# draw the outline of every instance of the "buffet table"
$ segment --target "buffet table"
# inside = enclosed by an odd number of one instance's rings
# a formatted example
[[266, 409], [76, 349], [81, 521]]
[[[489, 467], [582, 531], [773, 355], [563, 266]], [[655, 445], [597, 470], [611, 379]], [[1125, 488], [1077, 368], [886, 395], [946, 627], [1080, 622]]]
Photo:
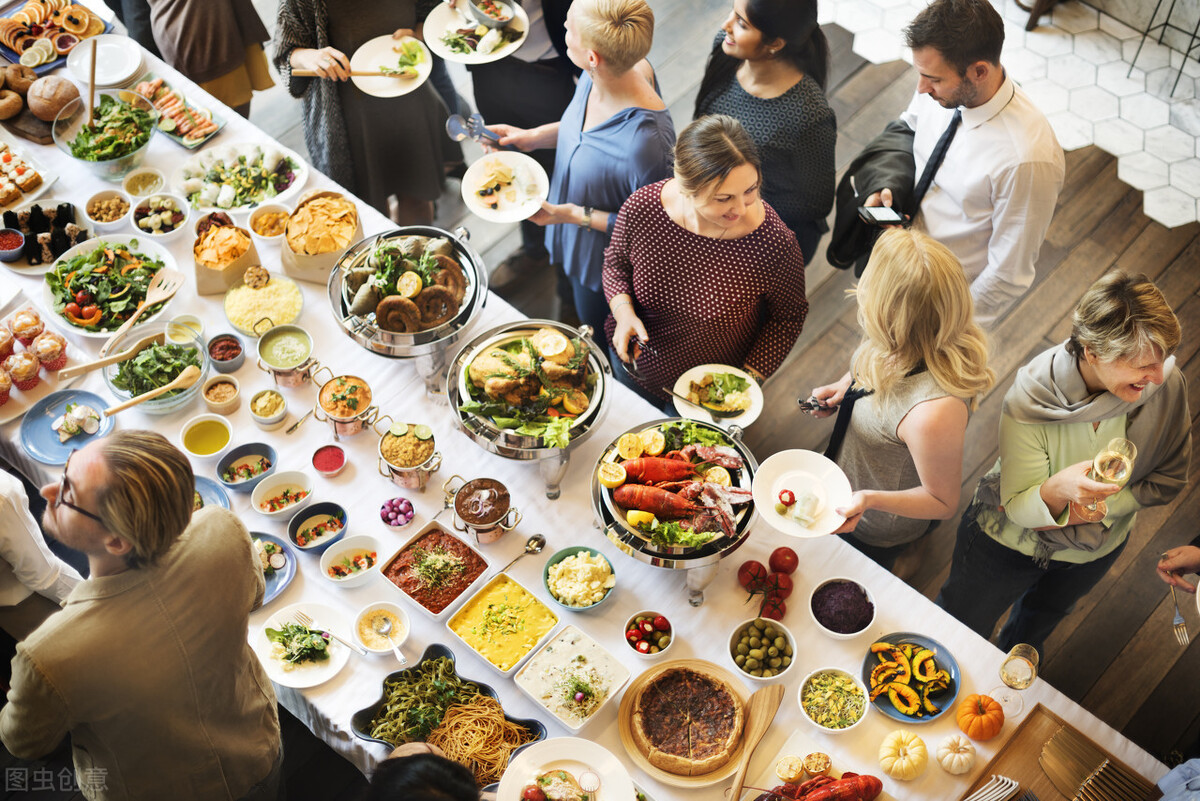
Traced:
[[[615, 594], [594, 612], [558, 612], [563, 623], [575, 624], [617, 656], [636, 676], [652, 665], [624, 643], [623, 623], [639, 610], [654, 609], [668, 616], [676, 631], [669, 659], [700, 658], [733, 669], [726, 644], [735, 625], [755, 614], [736, 581], [736, 567], [748, 558], [763, 561], [781, 543], [793, 546], [801, 558], [786, 623], [798, 640], [796, 663], [783, 679], [786, 691], [782, 705], [751, 766], [747, 784], [762, 786], [787, 738], [801, 731], [813, 747], [831, 755], [837, 768], [883, 777], [886, 798], [958, 799], [1020, 721], [1008, 720], [1000, 737], [977, 745], [980, 756], [972, 773], [955, 778], [934, 765], [932, 754], [941, 740], [958, 730], [951, 713], [928, 725], [914, 726], [931, 750], [930, 766], [915, 782], [899, 782], [882, 776], [877, 764], [878, 743], [897, 725], [874, 710], [853, 733], [835, 736], [816, 731], [802, 716], [795, 697], [802, 678], [816, 667], [839, 666], [857, 674], [871, 641], [893, 632], [916, 631], [938, 640], [954, 654], [961, 668], [963, 693], [986, 692], [997, 685], [1002, 654], [899, 580], [834, 537], [792, 541], [758, 521], [747, 543], [719, 569], [700, 608], [689, 606], [683, 573], [652, 568], [623, 554], [595, 527], [589, 492], [592, 473], [603, 449], [628, 427], [660, 416], [653, 408], [614, 381], [606, 419], [597, 422], [595, 434], [573, 450], [560, 499], [548, 501], [535, 462], [513, 462], [486, 452], [457, 429], [447, 400], [429, 398], [413, 364], [372, 354], [349, 340], [334, 321], [324, 285], [300, 283], [306, 306], [297, 322], [313, 334], [316, 358], [336, 372], [368, 376], [381, 411], [396, 419], [431, 426], [444, 463], [423, 493], [400, 490], [377, 472], [377, 436], [368, 431], [342, 441], [350, 464], [336, 479], [325, 479], [310, 469], [313, 450], [334, 440], [329, 426], [311, 418], [293, 434], [260, 431], [251, 420], [247, 399], [273, 380], [255, 366], [252, 340], [244, 365], [234, 373], [241, 384], [242, 403], [232, 416], [235, 443], [265, 440], [278, 451], [280, 469], [304, 469], [314, 477], [316, 500], [336, 500], [350, 512], [349, 533], [369, 533], [379, 541], [383, 560], [443, 508], [440, 484], [452, 475], [494, 477], [507, 485], [523, 518], [516, 530], [482, 549], [493, 571], [521, 552], [528, 536], [541, 532], [547, 539], [546, 551], [519, 561], [510, 574], [549, 603], [540, 575], [546, 560], [557, 549], [580, 543], [601, 550], [615, 566]], [[389, 750], [353, 736], [350, 715], [379, 698], [383, 678], [398, 667], [390, 655], [351, 656], [348, 666], [327, 683], [306, 690], [276, 689], [280, 703], [367, 774]], [[335, 607], [351, 617], [372, 600], [408, 601], [378, 573], [362, 587], [341, 588], [322, 577], [315, 554], [301, 553], [297, 577], [277, 599], [251, 617], [252, 638], [274, 610], [303, 600]], [[811, 587], [830, 576], [850, 577], [871, 588], [878, 606], [874, 626], [853, 640], [832, 640], [819, 632], [805, 608]], [[1026, 714], [1040, 701], [1150, 780], [1157, 780], [1166, 767], [1041, 680], [1024, 692]], [[686, 792], [660, 783], [635, 768], [619, 741], [616, 704], [611, 704], [579, 735], [605, 746], [629, 768], [634, 780], [654, 798], [724, 799], [728, 781]], [[570, 733], [473, 652], [453, 645], [460, 674], [493, 685], [509, 715], [542, 719], [552, 738]], [[47, 196], [80, 204], [106, 184], [77, 169], [57, 148], [19, 141], [17, 145], [60, 175]], [[268, 142], [268, 136], [147, 55], [148, 66], [182, 88], [188, 97], [218, 109], [229, 123], [213, 143]], [[190, 281], [173, 300], [165, 317], [189, 311], [203, 319], [206, 337], [232, 330], [224, 316], [220, 295], [199, 297]], [[199, 397], [189, 408], [166, 416], [147, 415], [135, 408], [116, 417], [118, 427], [154, 429], [178, 444], [182, 423], [205, 410]], [[452, 641], [444, 626], [413, 610], [405, 654], [414, 663], [428, 643]], [[380, 503], [399, 494], [411, 498], [417, 517], [407, 528], [391, 531], [379, 521]], [[230, 493], [234, 511], [254, 530], [286, 538], [286, 524], [253, 512], [247, 493]], [[146, 164], [169, 174], [190, 154], [165, 137], [155, 135]], [[55, 317], [41, 302], [41, 278], [0, 269], [0, 286], [21, 289], [48, 320]], [[493, 294], [463, 341], [520, 314]], [[281, 390], [289, 405], [289, 424], [312, 408], [318, 390], [311, 384]], [[102, 342], [70, 335], [70, 360], [77, 364], [95, 357]], [[393, 228], [388, 220], [362, 202], [358, 203], [366, 236]], [[168, 245], [184, 275], [192, 275], [191, 238], [186, 236]], [[21, 456], [16, 420], [3, 426], [3, 450]], [[36, 480], [57, 479], [58, 469], [18, 459]], [[75, 385], [109, 397], [98, 371]], [[279, 271], [279, 249], [257, 246], [266, 268]], [[314, 170], [307, 189], [337, 187]], [[214, 476], [214, 461], [194, 464], [198, 475]]]

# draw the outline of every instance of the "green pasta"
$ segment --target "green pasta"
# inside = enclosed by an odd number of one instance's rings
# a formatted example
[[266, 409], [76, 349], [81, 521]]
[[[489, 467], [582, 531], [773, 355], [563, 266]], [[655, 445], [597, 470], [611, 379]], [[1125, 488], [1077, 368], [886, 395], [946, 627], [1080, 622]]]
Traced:
[[456, 702], [468, 700], [480, 692], [479, 685], [461, 679], [455, 672], [453, 663], [448, 657], [439, 657], [422, 663], [396, 679], [386, 681], [384, 685], [385, 700], [369, 724], [370, 736], [389, 742], [395, 746], [414, 741], [424, 741], [441, 722], [447, 709]]

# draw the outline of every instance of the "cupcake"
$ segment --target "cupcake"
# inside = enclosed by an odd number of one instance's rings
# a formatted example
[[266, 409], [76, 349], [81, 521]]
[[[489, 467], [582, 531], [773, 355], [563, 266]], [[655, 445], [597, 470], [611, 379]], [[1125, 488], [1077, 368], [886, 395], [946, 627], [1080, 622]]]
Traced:
[[28, 347], [34, 338], [41, 334], [45, 327], [43, 322], [37, 312], [32, 309], [23, 309], [14, 313], [7, 322], [8, 328], [23, 346]]
[[42, 367], [49, 372], [53, 372], [62, 368], [67, 361], [66, 344], [65, 338], [56, 332], [49, 330], [45, 330], [35, 338], [29, 348], [39, 361]]
[[7, 371], [0, 367], [0, 406], [2, 406], [8, 401], [12, 385], [12, 380]]
[[0, 327], [0, 363], [13, 353], [15, 339], [12, 333], [6, 327]]
[[12, 381], [19, 390], [26, 391], [30, 390], [37, 386], [40, 380], [39, 368], [40, 364], [38, 360], [31, 352], [20, 352], [10, 356], [3, 362], [3, 367], [11, 376]]

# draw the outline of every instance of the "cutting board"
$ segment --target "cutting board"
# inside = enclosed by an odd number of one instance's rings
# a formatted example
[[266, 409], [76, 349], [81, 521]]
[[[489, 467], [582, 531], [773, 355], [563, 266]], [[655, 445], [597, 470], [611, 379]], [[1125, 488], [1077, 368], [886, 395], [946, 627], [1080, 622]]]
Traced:
[[51, 130], [52, 124], [35, 117], [26, 105], [17, 116], [3, 121], [3, 126], [12, 133], [40, 144], [51, 144], [53, 140]]
[[[775, 773], [775, 766], [779, 760], [785, 756], [803, 756], [818, 751], [827, 752], [828, 746], [821, 747], [801, 728], [793, 731], [785, 743], [757, 775], [753, 773], [748, 774], [747, 787], [761, 789], [744, 789], [741, 801], [754, 801], [762, 792], [783, 783]], [[895, 801], [894, 797], [887, 792], [887, 786], [892, 780], [877, 771], [855, 771], [861, 773], [875, 775], [884, 782], [884, 791], [876, 797], [876, 801]], [[832, 765], [829, 775], [836, 779], [841, 777], [842, 773], [849, 768], [839, 763], [838, 753], [830, 753]], [[758, 754], [753, 764], [759, 764]], [[760, 753], [767, 754], [766, 750], [760, 748]], [[751, 776], [755, 781], [748, 781]]]
[[[1064, 726], [1079, 731], [1039, 703], [1029, 713], [1004, 745], [994, 756], [962, 797], [968, 797], [989, 781], [992, 775], [997, 774], [1017, 780], [1023, 790], [1029, 790], [1036, 794], [1041, 801], [1073, 801], [1058, 790], [1042, 769], [1038, 761], [1045, 743]], [[1162, 797], [1157, 787], [1148, 801]], [[1098, 749], [1104, 751], [1089, 738], [1081, 733], [1082, 737]], [[1127, 766], [1112, 757], [1114, 762]]]

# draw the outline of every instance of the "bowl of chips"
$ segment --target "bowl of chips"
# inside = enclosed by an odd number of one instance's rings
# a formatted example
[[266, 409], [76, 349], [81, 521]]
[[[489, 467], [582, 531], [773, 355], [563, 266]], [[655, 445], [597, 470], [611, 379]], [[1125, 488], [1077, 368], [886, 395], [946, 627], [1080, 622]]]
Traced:
[[233, 224], [231, 219], [224, 212], [215, 212], [201, 217], [196, 226], [197, 235], [193, 246], [194, 266], [198, 294], [221, 294], [239, 282], [248, 268], [261, 262], [249, 232]]
[[305, 194], [287, 220], [281, 254], [281, 261], [285, 273], [295, 279], [325, 284], [331, 270], [349, 247], [363, 237], [360, 216], [353, 202], [340, 193], [328, 191], [316, 191]]

